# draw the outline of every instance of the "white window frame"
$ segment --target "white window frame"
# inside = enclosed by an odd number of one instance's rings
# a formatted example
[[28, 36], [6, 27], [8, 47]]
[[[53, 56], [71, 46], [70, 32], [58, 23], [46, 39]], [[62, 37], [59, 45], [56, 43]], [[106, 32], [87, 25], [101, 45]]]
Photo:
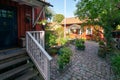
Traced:
[[[86, 28], [86, 35], [92, 35], [92, 28]], [[88, 31], [88, 29], [89, 29], [89, 30]]]

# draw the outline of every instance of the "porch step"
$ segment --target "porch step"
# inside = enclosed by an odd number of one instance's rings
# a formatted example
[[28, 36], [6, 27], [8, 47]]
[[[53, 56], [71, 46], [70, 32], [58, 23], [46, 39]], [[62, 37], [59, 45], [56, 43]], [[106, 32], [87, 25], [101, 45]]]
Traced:
[[14, 50], [1, 51], [0, 54], [0, 61], [4, 59], [6, 59], [17, 56], [23, 54], [27, 53], [26, 52], [25, 49], [22, 49], [18, 50], [20, 49], [16, 50], [12, 49]]
[[30, 58], [28, 56], [24, 56], [26, 57], [23, 57], [16, 59], [12, 61], [7, 62], [0, 65], [0, 70], [5, 68], [16, 64], [24, 61]]
[[14, 69], [9, 71], [2, 74], [0, 74], [0, 79], [3, 80], [12, 76], [24, 70], [33, 66], [33, 64], [29, 63], [24, 65], [23, 65]]
[[19, 77], [16, 79], [14, 80], [29, 80], [29, 79], [34, 77], [37, 76], [38, 72], [39, 71], [31, 70], [29, 71], [23, 75]]
[[27, 54], [25, 49], [17, 49], [16, 51], [16, 48], [14, 52], [14, 49], [12, 52], [10, 49], [10, 53], [7, 49], [7, 51], [0, 51], [0, 80], [41, 80], [39, 72], [38, 73], [37, 69], [33, 63], [30, 58]]

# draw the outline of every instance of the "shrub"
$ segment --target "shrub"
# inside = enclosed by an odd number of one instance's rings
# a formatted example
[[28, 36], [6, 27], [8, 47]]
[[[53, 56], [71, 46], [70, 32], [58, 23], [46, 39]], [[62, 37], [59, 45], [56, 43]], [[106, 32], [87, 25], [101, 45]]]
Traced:
[[80, 50], [84, 50], [85, 48], [84, 41], [85, 43], [84, 39], [76, 39], [75, 44], [76, 48]]
[[112, 57], [111, 61], [113, 72], [114, 70], [114, 73], [120, 77], [120, 55], [119, 55]]
[[52, 46], [56, 45], [56, 36], [53, 31], [48, 31], [50, 30], [46, 31], [45, 38], [45, 42], [46, 40], [45, 44], [46, 48], [52, 47]]
[[49, 39], [49, 46], [51, 46], [51, 47], [55, 45], [56, 45], [56, 36], [52, 34], [50, 34]]
[[99, 45], [104, 45], [105, 47], [105, 45], [104, 41], [99, 41]]
[[66, 44], [68, 40], [64, 38], [62, 38], [60, 39], [61, 45], [65, 45]]
[[104, 58], [106, 57], [106, 51], [102, 48], [101, 47], [98, 51], [98, 56]]
[[71, 49], [67, 47], [64, 47], [59, 50], [60, 54], [58, 57], [58, 60], [57, 60], [59, 67], [59, 69], [63, 69], [70, 61], [70, 57], [72, 54], [72, 53]]
[[99, 44], [98, 56], [103, 57], [101, 58], [105, 58], [107, 54], [108, 54], [113, 51], [112, 50], [112, 49], [103, 42], [105, 41], [100, 41]]
[[58, 44], [62, 46], [65, 45], [67, 43], [68, 39], [66, 38], [59, 38], [55, 41], [58, 43], [60, 43]]

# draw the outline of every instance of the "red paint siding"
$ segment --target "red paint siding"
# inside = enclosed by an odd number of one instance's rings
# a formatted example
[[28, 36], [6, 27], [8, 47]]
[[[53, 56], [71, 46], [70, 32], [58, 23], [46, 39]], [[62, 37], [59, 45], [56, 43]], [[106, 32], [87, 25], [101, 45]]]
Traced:
[[[8, 6], [12, 6], [17, 8], [17, 22], [18, 26], [17, 24], [18, 28], [18, 39], [20, 39], [20, 37], [25, 36], [26, 31], [30, 31], [33, 30], [32, 25], [32, 8], [33, 7], [22, 4], [18, 4], [20, 3], [16, 2], [9, 0], [0, 0], [0, 5]], [[41, 10], [41, 8], [36, 8], [35, 11], [35, 19], [36, 19], [38, 15]], [[38, 25], [36, 25], [34, 30], [41, 30], [41, 27]], [[28, 17], [29, 15], [30, 19], [31, 19], [29, 23], [25, 21], [27, 20], [25, 20], [27, 15]], [[39, 18], [42, 19], [42, 18], [43, 17]]]
[[[36, 8], [35, 11], [35, 20], [37, 18], [42, 9], [42, 7], [40, 8]], [[42, 30], [42, 26], [37, 24], [35, 27], [35, 30], [40, 31], [38, 30]], [[39, 21], [43, 19], [43, 16], [40, 16]], [[42, 13], [41, 15], [43, 15]]]
[[[75, 33], [72, 33], [73, 32], [69, 33], [67, 36], [69, 36], [69, 38], [71, 38], [71, 39], [75, 39], [75, 38], [83, 38], [88, 40], [96, 40], [98, 36], [100, 40], [104, 40], [104, 35], [101, 33], [96, 31], [96, 30], [94, 30], [94, 26], [90, 26], [89, 24], [88, 26], [84, 26], [83, 30], [84, 29], [84, 32], [82, 33], [82, 35], [79, 35], [77, 31]], [[88, 35], [86, 34], [86, 29], [89, 27], [89, 28], [92, 28], [92, 34], [91, 35]], [[103, 29], [100, 26], [98, 26], [99, 27], [99, 31], [101, 31], [102, 32]], [[68, 29], [70, 27], [70, 25], [66, 24], [66, 27]], [[97, 33], [97, 35], [94, 34]], [[72, 25], [72, 24], [71, 25]]]

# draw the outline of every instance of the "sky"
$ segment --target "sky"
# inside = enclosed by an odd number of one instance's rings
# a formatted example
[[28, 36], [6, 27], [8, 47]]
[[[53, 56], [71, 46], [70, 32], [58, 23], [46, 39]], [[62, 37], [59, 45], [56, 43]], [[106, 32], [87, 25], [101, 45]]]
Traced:
[[[66, 17], [68, 18], [68, 17], [74, 17], [74, 12], [75, 12], [76, 8], [75, 6], [77, 2], [74, 1], [74, 0], [66, 0], [66, 6], [65, 6], [65, 1], [64, 0], [45, 0], [54, 6], [53, 7], [51, 7], [55, 14], [56, 13], [56, 14], [63, 14]], [[66, 7], [66, 8], [65, 8]]]

